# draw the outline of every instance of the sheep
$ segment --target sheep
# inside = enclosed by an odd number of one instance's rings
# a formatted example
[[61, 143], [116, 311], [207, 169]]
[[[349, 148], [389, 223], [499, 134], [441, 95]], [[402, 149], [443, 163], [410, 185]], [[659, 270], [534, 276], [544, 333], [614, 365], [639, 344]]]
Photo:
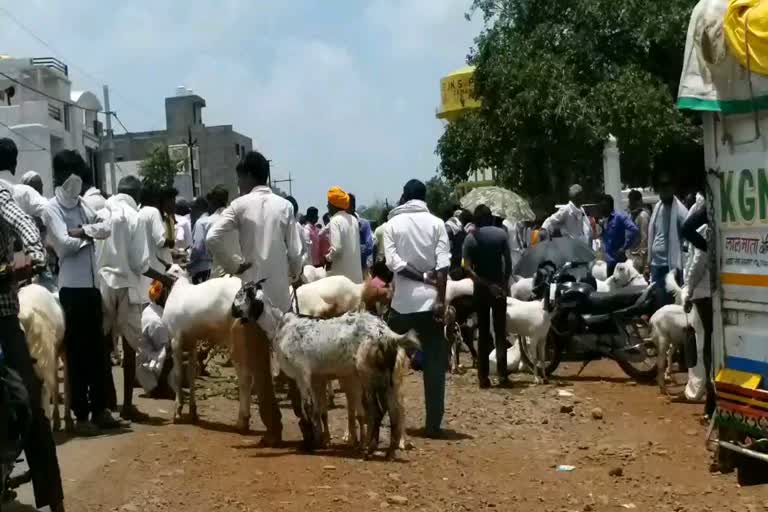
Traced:
[[30, 353], [35, 362], [34, 368], [36, 375], [42, 380], [42, 401], [47, 417], [52, 420], [53, 429], [57, 431], [61, 429], [61, 420], [59, 406], [59, 358], [63, 360], [64, 376], [64, 417], [66, 429], [71, 430], [73, 425], [70, 411], [71, 399], [66, 358], [63, 353], [63, 343], [65, 331], [65, 323], [63, 311], [57, 297], [39, 284], [30, 284], [21, 288], [18, 293], [20, 309], [18, 318], [22, 329], [25, 332]]
[[697, 333], [703, 333], [703, 325], [695, 307], [687, 315], [683, 308], [688, 292], [687, 286], [682, 288], [676, 282], [674, 272], [670, 272], [665, 279], [665, 287], [675, 298], [675, 304], [665, 305], [652, 315], [649, 322], [654, 343], [657, 348], [657, 383], [662, 394], [667, 394], [666, 381], [671, 379], [672, 360], [676, 348], [683, 345], [687, 336], [687, 330], [689, 326], [693, 327]]
[[[176, 394], [176, 408], [174, 412], [173, 420], [176, 424], [181, 421], [184, 400], [181, 391], [182, 376], [181, 372], [183, 350], [190, 353], [187, 366], [187, 376], [189, 384], [189, 416], [192, 423], [198, 420], [195, 393], [195, 381], [197, 374], [197, 341], [203, 339], [209, 340], [214, 344], [231, 343], [233, 320], [231, 309], [235, 296], [242, 286], [241, 280], [236, 277], [228, 277], [216, 278], [197, 285], [192, 284], [187, 274], [178, 265], [173, 265], [168, 273], [177, 279], [167, 299], [163, 314], [163, 320], [171, 332], [173, 363], [173, 382]], [[242, 365], [237, 365], [238, 379], [241, 379]]]
[[[302, 317], [291, 312], [284, 314], [274, 307], [264, 295], [258, 283], [245, 283], [232, 306], [233, 316], [244, 322], [254, 321], [266, 332], [276, 353], [281, 369], [296, 382], [302, 397], [305, 415], [312, 423], [314, 436], [325, 444], [329, 441], [324, 388], [328, 379], [336, 377], [345, 382], [348, 395], [350, 443], [358, 445], [357, 424], [360, 424], [366, 459], [370, 457], [377, 446], [378, 434], [384, 414], [389, 412], [392, 435], [386, 457], [391, 460], [400, 444], [404, 421], [401, 385], [407, 362], [406, 350], [416, 350], [421, 346], [414, 332], [397, 336], [381, 319], [366, 312], [352, 312], [332, 319], [317, 319]], [[365, 392], [365, 414], [363, 410], [363, 396]], [[367, 415], [367, 424], [363, 425], [363, 417]]]
[[521, 301], [508, 296], [507, 301], [507, 333], [530, 339], [531, 358], [534, 365], [533, 371], [536, 385], [546, 381], [547, 377], [544, 370], [539, 367], [544, 360], [544, 350], [551, 323], [551, 314], [544, 305], [544, 301]]

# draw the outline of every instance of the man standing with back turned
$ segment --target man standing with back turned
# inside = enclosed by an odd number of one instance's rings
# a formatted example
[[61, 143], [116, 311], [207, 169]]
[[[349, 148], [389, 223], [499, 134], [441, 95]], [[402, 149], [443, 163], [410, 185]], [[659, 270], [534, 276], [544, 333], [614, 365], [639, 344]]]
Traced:
[[479, 205], [474, 212], [474, 217], [477, 228], [475, 232], [467, 235], [463, 247], [463, 264], [474, 284], [474, 300], [478, 318], [479, 337], [478, 374], [480, 388], [490, 388], [489, 371], [489, 357], [491, 338], [491, 315], [493, 319], [493, 328], [497, 358], [497, 372], [500, 386], [509, 386], [507, 371], [506, 350], [506, 300], [509, 280], [512, 273], [512, 264], [507, 232], [504, 228], [494, 226], [491, 210], [485, 205]]
[[[444, 222], [430, 213], [426, 203], [426, 186], [418, 180], [410, 180], [404, 187], [400, 205], [390, 213], [383, 237], [387, 267], [394, 273], [394, 294], [391, 305], [390, 327], [396, 332], [404, 333], [411, 329], [416, 329], [420, 340], [424, 357], [423, 372], [426, 412], [425, 436], [430, 437], [440, 437], [444, 409], [445, 377], [448, 361], [448, 349], [441, 324], [445, 313], [445, 293], [447, 274], [450, 264], [450, 248]], [[437, 275], [437, 289], [425, 282], [425, 274], [435, 271]]]

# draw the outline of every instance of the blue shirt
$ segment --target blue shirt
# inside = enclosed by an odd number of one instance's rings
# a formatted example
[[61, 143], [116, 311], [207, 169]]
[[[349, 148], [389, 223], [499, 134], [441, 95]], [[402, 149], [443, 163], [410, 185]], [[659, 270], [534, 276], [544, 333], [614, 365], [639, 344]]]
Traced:
[[604, 245], [606, 263], [611, 265], [616, 263], [617, 253], [621, 250], [627, 251], [635, 242], [639, 235], [639, 230], [635, 224], [626, 213], [613, 211], [604, 222], [602, 237]]
[[372, 257], [374, 250], [374, 242], [371, 227], [369, 221], [358, 216], [359, 230], [360, 234], [361, 256], [361, 261], [363, 269], [368, 268], [368, 260]]
[[193, 233], [189, 264], [189, 273], [192, 277], [201, 272], [210, 271], [212, 266], [212, 256], [209, 254], [206, 243], [206, 237], [211, 225], [211, 219], [207, 213], [200, 216], [195, 223]]

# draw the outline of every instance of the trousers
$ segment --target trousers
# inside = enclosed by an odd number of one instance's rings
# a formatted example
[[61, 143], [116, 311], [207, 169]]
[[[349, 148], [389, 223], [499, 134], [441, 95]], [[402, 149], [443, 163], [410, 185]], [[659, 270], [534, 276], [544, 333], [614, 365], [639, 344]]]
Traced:
[[[507, 362], [506, 329], [506, 297], [494, 298], [487, 292], [476, 286], [474, 295], [475, 307], [478, 318], [478, 378], [481, 383], [489, 380], [489, 355], [494, 338], [495, 342], [497, 364], [497, 374], [501, 380], [508, 376]], [[493, 339], [491, 333], [491, 327], [493, 327]]]
[[107, 408], [107, 395], [105, 383], [106, 346], [104, 342], [101, 293], [95, 288], [62, 288], [59, 293], [66, 324], [65, 337], [64, 341], [69, 369], [69, 377], [72, 396], [71, 409], [79, 421], [88, 420], [89, 414], [98, 414]]
[[63, 491], [56, 449], [49, 422], [45, 415], [41, 401], [41, 382], [35, 374], [26, 339], [16, 316], [0, 317], [0, 343], [5, 354], [8, 365], [19, 373], [29, 393], [32, 416], [30, 429], [24, 442], [24, 450], [31, 473], [37, 509], [63, 502]]
[[406, 314], [401, 314], [393, 310], [390, 315], [389, 326], [395, 333], [402, 334], [413, 328], [417, 333], [421, 344], [423, 359], [423, 381], [426, 413], [425, 430], [426, 434], [436, 434], [440, 431], [445, 409], [445, 383], [449, 357], [448, 343], [445, 339], [443, 328], [435, 319], [431, 311]]
[[714, 412], [716, 405], [716, 399], [713, 381], [714, 372], [713, 363], [713, 348], [712, 344], [713, 322], [713, 307], [711, 298], [702, 298], [693, 300], [693, 301], [703, 325], [704, 331], [704, 339], [703, 356], [706, 375], [706, 391], [705, 414], [711, 417]]

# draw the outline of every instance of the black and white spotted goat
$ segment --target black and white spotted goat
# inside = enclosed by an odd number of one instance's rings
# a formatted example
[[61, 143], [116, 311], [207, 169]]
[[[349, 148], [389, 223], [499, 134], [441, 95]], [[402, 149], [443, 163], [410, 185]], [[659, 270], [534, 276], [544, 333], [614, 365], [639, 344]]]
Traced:
[[404, 428], [404, 406], [401, 388], [408, 361], [406, 350], [418, 350], [420, 344], [414, 332], [398, 336], [381, 319], [366, 312], [350, 312], [340, 317], [327, 319], [308, 318], [291, 313], [283, 313], [272, 305], [264, 295], [258, 283], [249, 282], [243, 285], [232, 306], [232, 315], [244, 322], [254, 321], [266, 332], [283, 372], [296, 383], [302, 397], [304, 416], [312, 423], [314, 439], [326, 446], [330, 439], [327, 422], [327, 382], [331, 379], [339, 379], [347, 394], [348, 408], [349, 440], [351, 445], [358, 446], [361, 441], [365, 457], [370, 457], [378, 446], [380, 428], [384, 416], [389, 412], [391, 431], [390, 444], [386, 453], [388, 459], [393, 459], [401, 441]]

